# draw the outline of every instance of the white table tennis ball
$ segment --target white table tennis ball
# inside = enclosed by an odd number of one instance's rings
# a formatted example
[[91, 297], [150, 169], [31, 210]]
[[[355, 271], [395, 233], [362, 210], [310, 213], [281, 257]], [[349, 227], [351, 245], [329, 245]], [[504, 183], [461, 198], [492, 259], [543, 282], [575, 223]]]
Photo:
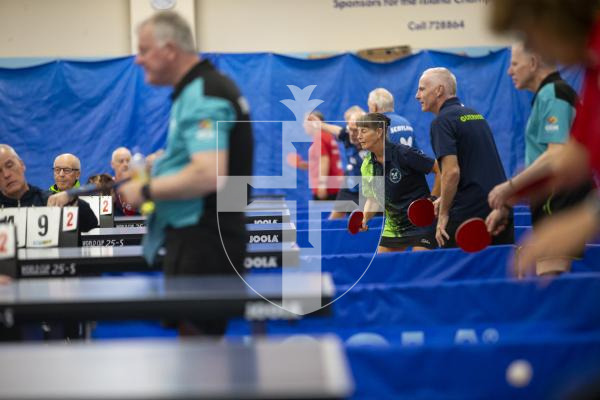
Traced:
[[527, 386], [530, 382], [532, 378], [533, 374], [533, 370], [531, 365], [528, 361], [521, 359], [512, 362], [508, 367], [506, 371], [506, 379], [508, 383], [512, 386], [517, 388], [521, 388]]

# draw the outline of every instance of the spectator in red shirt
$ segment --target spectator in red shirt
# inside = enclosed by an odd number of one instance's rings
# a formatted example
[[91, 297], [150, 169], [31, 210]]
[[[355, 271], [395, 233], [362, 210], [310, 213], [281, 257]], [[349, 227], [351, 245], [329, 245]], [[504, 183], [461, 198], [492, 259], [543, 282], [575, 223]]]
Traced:
[[[306, 132], [313, 137], [313, 143], [309, 150], [309, 161], [308, 165], [310, 184], [314, 200], [335, 200], [340, 187], [343, 181], [344, 174], [341, 163], [339, 148], [334, 136], [321, 128], [321, 122], [324, 122], [323, 114], [316, 110], [308, 115], [307, 119], [304, 125]], [[300, 162], [299, 167], [306, 167], [306, 163]]]

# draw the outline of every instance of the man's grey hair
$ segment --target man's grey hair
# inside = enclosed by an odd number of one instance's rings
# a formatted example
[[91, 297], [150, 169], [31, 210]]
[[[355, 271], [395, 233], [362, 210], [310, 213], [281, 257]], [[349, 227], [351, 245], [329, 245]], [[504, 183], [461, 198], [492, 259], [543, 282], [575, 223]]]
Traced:
[[20, 156], [18, 154], [14, 149], [14, 148], [9, 145], [5, 144], [0, 144], [0, 151], [5, 151], [11, 154], [17, 158], [17, 159], [21, 160]]
[[377, 88], [369, 93], [368, 102], [377, 106], [377, 112], [394, 112], [394, 97], [389, 91], [384, 88]]
[[434, 67], [436, 68], [431, 68], [424, 71], [422, 75], [430, 75], [434, 80], [438, 84], [442, 85], [445, 89], [446, 94], [451, 96], [455, 96], [457, 91], [457, 81], [455, 75], [446, 68], [442, 67]]
[[75, 165], [74, 167], [79, 170], [81, 170], [81, 164], [80, 159], [76, 156], [70, 153], [63, 153], [65, 154], [61, 154], [55, 158], [54, 163], [54, 165], [56, 165], [56, 161], [60, 158], [62, 157], [66, 157], [71, 159], [74, 161]]
[[137, 29], [138, 31], [149, 23], [153, 28], [154, 37], [161, 46], [169, 42], [173, 43], [182, 50], [189, 53], [195, 53], [197, 52], [192, 31], [186, 20], [177, 13], [172, 11], [159, 12], [141, 22]]
[[117, 155], [118, 152], [123, 151], [123, 150], [128, 152], [131, 157], [131, 152], [128, 148], [124, 147], [119, 147], [113, 151], [111, 157], [111, 161], [115, 161], [115, 159]]
[[541, 68], [550, 69], [555, 69], [557, 68], [556, 64], [543, 58], [541, 55], [525, 45], [523, 42], [518, 42], [513, 44], [512, 50], [518, 50], [522, 51], [524, 55], [534, 58], [537, 62]]
[[344, 118], [347, 122], [352, 116], [363, 115], [366, 113], [360, 106], [356, 105], [354, 105], [347, 109], [344, 114]]

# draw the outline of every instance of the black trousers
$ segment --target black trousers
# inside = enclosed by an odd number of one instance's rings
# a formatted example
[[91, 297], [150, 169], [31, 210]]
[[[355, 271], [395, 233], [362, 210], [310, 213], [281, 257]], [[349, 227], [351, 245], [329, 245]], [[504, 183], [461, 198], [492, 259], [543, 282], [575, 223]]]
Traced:
[[[171, 228], [167, 230], [165, 243], [166, 253], [163, 263], [165, 276], [199, 276], [222, 275], [236, 275], [236, 270], [241, 273], [246, 252], [246, 241], [245, 226], [231, 226], [224, 222], [221, 226], [221, 232], [215, 228], [209, 228], [199, 225], [176, 229]], [[190, 320], [183, 323], [187, 331], [193, 331], [197, 334], [219, 336], [225, 333], [227, 325], [227, 319], [198, 320]], [[173, 322], [165, 322], [166, 326], [174, 326]]]

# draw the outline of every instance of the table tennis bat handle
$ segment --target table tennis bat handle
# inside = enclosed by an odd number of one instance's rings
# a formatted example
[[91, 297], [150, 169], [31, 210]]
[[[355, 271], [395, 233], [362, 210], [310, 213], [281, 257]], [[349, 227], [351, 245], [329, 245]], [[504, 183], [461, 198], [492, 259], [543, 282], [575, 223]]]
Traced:
[[117, 189], [121, 185], [129, 181], [130, 177], [117, 182], [100, 185], [97, 185], [93, 183], [88, 184], [75, 188], [68, 189], [66, 192], [70, 198], [81, 196], [97, 194], [109, 189]]

